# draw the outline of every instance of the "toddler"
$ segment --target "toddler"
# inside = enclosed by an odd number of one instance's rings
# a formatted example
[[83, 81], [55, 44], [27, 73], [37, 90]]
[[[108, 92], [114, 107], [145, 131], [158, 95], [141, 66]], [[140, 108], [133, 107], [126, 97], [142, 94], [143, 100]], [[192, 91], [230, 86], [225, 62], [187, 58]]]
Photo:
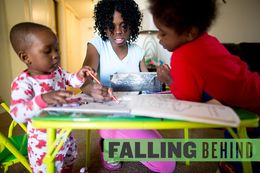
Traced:
[[[38, 116], [41, 110], [47, 106], [64, 104], [69, 102], [69, 98], [73, 94], [70, 92], [65, 90], [66, 85], [79, 88], [81, 87], [89, 73], [93, 73], [92, 69], [87, 66], [82, 67], [76, 74], [69, 74], [60, 67], [60, 57], [58, 41], [56, 36], [51, 29], [43, 25], [29, 22], [25, 22], [14, 25], [10, 32], [10, 40], [13, 48], [19, 57], [26, 65], [27, 69], [25, 70], [14, 79], [11, 86], [11, 103], [10, 110], [12, 118], [19, 123], [27, 123], [28, 143], [28, 153], [30, 165], [34, 173], [46, 172], [46, 166], [42, 162], [47, 150], [46, 145], [46, 130], [33, 128], [31, 118]], [[56, 172], [72, 172], [72, 166], [77, 154], [75, 140], [71, 134], [65, 142], [63, 146], [56, 156]]]

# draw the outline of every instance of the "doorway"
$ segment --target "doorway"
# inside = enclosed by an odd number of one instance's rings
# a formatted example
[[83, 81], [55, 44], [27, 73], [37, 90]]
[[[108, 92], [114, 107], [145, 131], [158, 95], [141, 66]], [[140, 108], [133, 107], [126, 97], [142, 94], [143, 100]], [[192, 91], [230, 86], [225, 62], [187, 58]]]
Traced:
[[92, 38], [94, 34], [93, 25], [93, 14], [94, 4], [93, 0], [60, 0], [56, 2], [57, 29], [57, 33], [59, 38], [61, 53], [61, 66], [69, 72], [73, 73], [79, 70], [83, 63], [85, 56], [87, 45], [87, 41]]

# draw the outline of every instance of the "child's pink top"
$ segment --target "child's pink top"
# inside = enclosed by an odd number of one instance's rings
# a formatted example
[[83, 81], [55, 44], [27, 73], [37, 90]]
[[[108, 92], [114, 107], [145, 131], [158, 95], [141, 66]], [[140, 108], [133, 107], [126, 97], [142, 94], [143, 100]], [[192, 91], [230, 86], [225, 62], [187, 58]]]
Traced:
[[171, 60], [171, 73], [173, 80], [171, 87], [172, 93], [179, 99], [194, 101], [201, 101], [202, 92], [204, 92], [226, 105], [243, 108], [260, 114], [260, 77], [258, 73], [249, 71], [247, 64], [240, 59], [240, 58], [229, 53], [223, 45], [215, 38], [206, 33], [193, 41], [186, 44], [178, 48], [173, 52]]
[[43, 75], [33, 76], [33, 77], [28, 74], [26, 70], [19, 75], [12, 83], [11, 88], [11, 103], [10, 110], [12, 118], [17, 122], [22, 123], [29, 121], [33, 117], [38, 115], [42, 109], [48, 106], [41, 96], [43, 94], [55, 90], [65, 90], [66, 85], [69, 85], [73, 87], [78, 88], [85, 82], [77, 77], [77, 74], [71, 74], [66, 72], [60, 68], [59, 68], [53, 72], [49, 75]]

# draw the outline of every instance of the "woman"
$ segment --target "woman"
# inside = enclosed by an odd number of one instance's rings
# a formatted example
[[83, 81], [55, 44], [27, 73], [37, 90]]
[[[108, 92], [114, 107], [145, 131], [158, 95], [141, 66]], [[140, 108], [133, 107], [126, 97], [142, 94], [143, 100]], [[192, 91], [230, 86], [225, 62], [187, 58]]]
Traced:
[[[86, 57], [83, 65], [87, 65], [91, 67], [96, 71], [99, 69], [99, 73], [102, 86], [89, 80], [85, 84], [81, 89], [84, 92], [92, 96], [94, 99], [103, 101], [106, 100], [110, 100], [111, 98], [108, 92], [108, 87], [110, 87], [110, 75], [119, 72], [132, 72], [147, 71], [144, 61], [144, 56], [145, 52], [138, 45], [131, 43], [137, 39], [142, 17], [137, 4], [132, 0], [101, 0], [96, 4], [94, 11], [95, 24], [94, 29], [99, 32], [100, 37], [95, 37], [88, 43]], [[106, 138], [135, 139], [155, 139], [162, 138], [160, 134], [155, 130], [100, 130], [101, 142]], [[147, 162], [142, 162], [146, 167], [153, 171], [158, 172], [171, 173], [175, 168], [175, 162], [153, 162], [145, 161]], [[122, 163], [118, 162], [109, 163], [103, 160], [103, 152], [101, 152], [101, 158], [103, 166], [110, 171], [120, 169]]]

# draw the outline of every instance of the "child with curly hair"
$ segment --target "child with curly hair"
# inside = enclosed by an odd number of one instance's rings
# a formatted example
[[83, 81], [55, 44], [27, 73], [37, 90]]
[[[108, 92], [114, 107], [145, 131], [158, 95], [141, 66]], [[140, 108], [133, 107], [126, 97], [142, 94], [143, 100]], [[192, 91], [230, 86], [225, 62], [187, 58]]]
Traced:
[[[167, 84], [171, 87], [171, 91], [174, 96], [179, 99], [199, 102], [205, 100], [205, 95], [208, 101], [213, 98], [219, 101], [223, 104], [235, 107], [239, 107], [260, 114], [260, 77], [258, 73], [249, 71], [247, 64], [238, 57], [229, 53], [225, 47], [214, 37], [208, 34], [207, 31], [216, 17], [217, 11], [217, 5], [216, 0], [149, 0], [150, 6], [150, 10], [153, 16], [154, 22], [159, 30], [158, 35], [159, 41], [162, 46], [169, 51], [173, 51], [171, 58], [171, 69], [166, 65], [160, 66], [157, 70], [159, 80]], [[226, 163], [220, 162], [220, 172], [239, 172], [242, 164], [234, 162]], [[254, 170], [260, 170], [254, 168], [257, 164], [253, 165]], [[225, 136], [231, 136], [225, 134]]]
[[160, 44], [169, 51], [173, 51], [171, 58], [171, 68], [164, 65], [157, 69], [157, 73], [162, 82], [169, 84], [172, 92], [175, 97], [179, 99], [193, 101], [202, 101], [204, 93], [226, 105], [234, 107], [239, 107], [260, 114], [260, 77], [258, 73], [249, 71], [247, 64], [238, 57], [229, 53], [225, 47], [214, 37], [208, 34], [207, 31], [215, 19], [217, 12], [217, 5], [216, 0], [201, 0], [197, 1], [191, 0], [149, 0], [150, 8], [155, 24], [159, 28], [158, 36]]
[[[138, 37], [140, 23], [141, 25], [142, 16], [137, 5], [134, 0], [101, 0], [96, 5], [94, 11], [95, 24], [94, 28], [100, 35], [89, 41], [85, 60], [83, 64], [91, 67], [97, 71], [99, 66], [99, 73], [102, 86], [91, 81], [85, 82], [85, 86], [81, 88], [83, 92], [87, 93], [97, 100], [110, 100], [111, 98], [109, 95], [107, 87], [110, 87], [110, 75], [119, 72], [142, 72], [147, 71], [144, 61], [144, 57], [145, 51], [132, 42]], [[101, 142], [101, 146], [103, 139], [110, 138], [131, 139], [150, 139], [163, 138], [156, 130], [129, 130], [125, 129], [123, 130], [100, 130]], [[175, 162], [164, 162], [147, 161], [142, 162], [146, 167], [155, 172], [170, 173], [175, 169]], [[104, 161], [103, 157], [102, 146], [101, 148], [101, 157], [102, 165], [109, 171], [121, 169], [121, 162], [108, 162]]]
[[[85, 66], [80, 69], [77, 73], [73, 74], [68, 73], [60, 67], [60, 57], [58, 41], [56, 36], [51, 29], [44, 25], [29, 22], [19, 23], [12, 27], [10, 34], [10, 40], [13, 48], [23, 63], [25, 63], [28, 68], [16, 77], [12, 83], [11, 94], [11, 101], [10, 112], [13, 119], [19, 123], [27, 123], [28, 143], [28, 153], [30, 165], [33, 172], [37, 173], [46, 172], [46, 166], [43, 162], [43, 159], [46, 154], [47, 148], [46, 144], [47, 138], [46, 130], [33, 128], [31, 118], [38, 116], [41, 110], [46, 107], [51, 105], [51, 106], [70, 103], [71, 92], [65, 90], [66, 85], [68, 85], [79, 88], [85, 82], [85, 78], [91, 73], [95, 74], [90, 67]], [[76, 158], [77, 153], [75, 139], [71, 134], [66, 140], [63, 146], [57, 154], [55, 163], [56, 167], [56, 172], [66, 173], [71, 173], [73, 164]]]

